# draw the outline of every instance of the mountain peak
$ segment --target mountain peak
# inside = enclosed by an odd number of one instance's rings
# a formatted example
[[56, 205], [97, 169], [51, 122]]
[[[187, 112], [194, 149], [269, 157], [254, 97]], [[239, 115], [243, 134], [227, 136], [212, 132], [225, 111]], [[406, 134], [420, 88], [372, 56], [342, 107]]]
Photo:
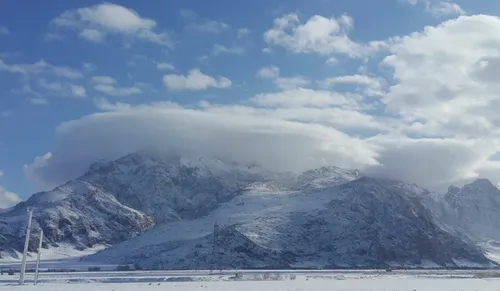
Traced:
[[473, 185], [479, 187], [495, 187], [491, 182], [491, 181], [485, 178], [480, 178], [469, 184], [467, 185]]
[[454, 185], [450, 185], [448, 188], [448, 193], [454, 195], [458, 194], [461, 190], [460, 187], [458, 187]]

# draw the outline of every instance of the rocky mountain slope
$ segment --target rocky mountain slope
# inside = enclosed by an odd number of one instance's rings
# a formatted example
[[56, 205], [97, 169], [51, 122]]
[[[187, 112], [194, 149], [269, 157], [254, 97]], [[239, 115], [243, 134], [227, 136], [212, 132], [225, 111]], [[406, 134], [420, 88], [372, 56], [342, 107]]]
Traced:
[[197, 218], [207, 214], [218, 206], [220, 202], [227, 201], [240, 194], [249, 184], [271, 180], [274, 174], [266, 171], [254, 165], [243, 165], [227, 162], [214, 158], [185, 158], [177, 156], [162, 156], [158, 154], [149, 152], [142, 152], [128, 155], [118, 160], [107, 163], [101, 163], [77, 180], [88, 182], [114, 194], [119, 202], [153, 217], [157, 223], [172, 220]]
[[[460, 267], [467, 266], [489, 266], [490, 262], [475, 245], [437, 224], [425, 204], [431, 204], [435, 213], [439, 203], [428, 203], [429, 192], [415, 185], [402, 182], [362, 177], [359, 172], [330, 166], [304, 172], [299, 174], [270, 172], [255, 165], [245, 165], [214, 158], [164, 155], [150, 150], [131, 154], [114, 161], [96, 163], [83, 176], [51, 191], [35, 194], [28, 200], [7, 211], [0, 214], [0, 252], [20, 251], [23, 245], [27, 206], [34, 209], [34, 229], [42, 228], [46, 234], [45, 248], [65, 244], [81, 249], [97, 245], [112, 246], [85, 259], [114, 263], [136, 263], [149, 268], [205, 268], [210, 267], [231, 268], [287, 268], [306, 267], [331, 268], [335, 267], [436, 266]], [[38, 239], [32, 238], [32, 250]]]
[[427, 197], [426, 203], [433, 213], [437, 220], [441, 222], [446, 227], [478, 243], [486, 242], [491, 240], [496, 241], [500, 241], [500, 190], [493, 185], [488, 179], [479, 179], [460, 188], [451, 185], [445, 195], [431, 195]]
[[[434, 221], [429, 211], [421, 202], [413, 184], [405, 188], [401, 182], [383, 181], [367, 178], [361, 178], [350, 182], [324, 188], [314, 193], [307, 191], [278, 191], [261, 186], [248, 189], [245, 194], [223, 204], [208, 216], [194, 220], [185, 220], [163, 224], [149, 230], [137, 237], [91, 256], [85, 259], [123, 264], [135, 263], [148, 268], [178, 268], [182, 269], [209, 268], [357, 268], [397, 266], [414, 267], [449, 267], [486, 266], [490, 264], [479, 248], [456, 237], [440, 228]], [[222, 229], [214, 238], [214, 222]]]
[[51, 191], [38, 193], [26, 201], [19, 204], [9, 211], [0, 214], [0, 251], [5, 255], [17, 256], [16, 252], [22, 252], [27, 222], [27, 208], [31, 207], [33, 211], [33, 218], [30, 247], [30, 251], [36, 249], [39, 229], [43, 229], [45, 237], [44, 247], [57, 247], [59, 243], [69, 244], [77, 249], [89, 248], [95, 245], [110, 245], [120, 242], [136, 235], [154, 225], [153, 220], [144, 214], [118, 202], [112, 194], [83, 181], [72, 181]]

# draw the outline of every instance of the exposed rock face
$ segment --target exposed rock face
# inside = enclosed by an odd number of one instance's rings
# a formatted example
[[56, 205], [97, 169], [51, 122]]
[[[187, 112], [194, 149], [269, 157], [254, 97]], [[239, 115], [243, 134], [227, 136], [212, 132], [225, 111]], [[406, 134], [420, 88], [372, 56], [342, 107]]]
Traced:
[[451, 185], [445, 195], [434, 195], [429, 197], [426, 202], [433, 213], [437, 220], [456, 232], [466, 236], [470, 239], [478, 243], [492, 240], [500, 241], [500, 190], [493, 185], [488, 179], [479, 179], [460, 188]]
[[240, 194], [251, 183], [264, 181], [269, 178], [265, 171], [253, 165], [240, 165], [226, 162], [213, 158], [200, 158], [160, 157], [147, 153], [134, 153], [112, 162], [101, 164], [84, 175], [79, 180], [88, 182], [114, 194], [117, 200], [126, 205], [153, 217], [160, 223], [168, 220], [197, 218], [207, 214], [218, 206], [220, 202], [227, 201]]
[[27, 207], [32, 207], [33, 211], [32, 235], [30, 250], [35, 250], [38, 234], [36, 230], [43, 229], [45, 237], [44, 243], [45, 247], [56, 246], [60, 243], [70, 244], [77, 249], [82, 249], [96, 245], [111, 245], [125, 240], [138, 234], [154, 225], [153, 220], [145, 215], [118, 202], [112, 194], [83, 181], [72, 181], [52, 191], [37, 193], [25, 202], [21, 203], [6, 213], [0, 213], [0, 250], [14, 254], [14, 251], [22, 252], [27, 221]]
[[[453, 227], [449, 226], [452, 222], [463, 224], [461, 229], [471, 235], [484, 234], [500, 225], [499, 215], [500, 191], [487, 181], [481, 180], [459, 189], [451, 187], [448, 194], [441, 198], [416, 185], [397, 181], [362, 177], [358, 171], [331, 167], [324, 167], [299, 174], [269, 172], [256, 165], [244, 165], [213, 158], [189, 158], [159, 155], [153, 152], [141, 152], [128, 155], [115, 161], [95, 163], [82, 177], [49, 191], [35, 194], [28, 200], [7, 211], [0, 212], [0, 251], [14, 253], [23, 248], [27, 206], [34, 209], [33, 229], [43, 229], [46, 236], [44, 247], [53, 247], [63, 244], [82, 250], [99, 244], [112, 246], [85, 259], [116, 263], [138, 264], [148, 268], [190, 269], [203, 268], [363, 268], [396, 266], [415, 267], [438, 266], [445, 267], [490, 266], [490, 262], [477, 247]], [[31, 250], [35, 249], [37, 231], [33, 231]], [[488, 223], [492, 226], [487, 231], [478, 227]], [[221, 227], [214, 236], [214, 223]], [[432, 213], [441, 219], [438, 223]]]
[[[93, 255], [88, 259], [119, 263], [136, 263], [149, 268], [189, 269], [214, 267], [219, 268], [365, 268], [394, 266], [415, 267], [449, 267], [490, 266], [490, 262], [478, 247], [445, 231], [436, 224], [430, 212], [421, 202], [422, 189], [402, 182], [361, 178], [338, 186], [322, 188], [313, 194], [309, 191], [267, 192], [261, 187], [244, 194], [233, 201], [223, 204], [212, 216], [151, 229], [139, 237]], [[213, 224], [217, 219], [226, 231], [219, 234], [219, 252], [213, 253]], [[252, 197], [260, 192], [262, 207]], [[175, 235], [179, 229], [187, 229], [183, 235]]]

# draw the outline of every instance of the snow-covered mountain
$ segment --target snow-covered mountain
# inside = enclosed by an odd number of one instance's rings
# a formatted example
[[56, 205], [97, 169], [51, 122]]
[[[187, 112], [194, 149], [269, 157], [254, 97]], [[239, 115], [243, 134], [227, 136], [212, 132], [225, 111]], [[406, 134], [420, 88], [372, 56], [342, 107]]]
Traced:
[[[91, 256], [85, 259], [111, 263], [136, 264], [149, 268], [179, 268], [183, 269], [210, 268], [309, 268], [368, 267], [403, 266], [408, 267], [445, 267], [486, 266], [490, 264], [479, 248], [456, 237], [437, 226], [428, 210], [422, 203], [415, 186], [393, 181], [380, 181], [369, 178], [361, 178], [344, 184], [322, 188], [316, 192], [291, 190], [279, 191], [262, 186], [249, 189], [243, 194], [223, 204], [208, 216], [193, 220], [183, 220], [160, 225], [145, 232], [139, 236]], [[216, 246], [214, 254], [214, 222], [220, 227]]]
[[272, 180], [275, 175], [255, 165], [243, 165], [220, 160], [216, 158], [188, 158], [176, 156], [163, 156], [153, 152], [141, 152], [131, 154], [115, 161], [100, 164], [78, 179], [95, 185], [115, 195], [116, 199], [123, 204], [153, 217], [159, 223], [170, 220], [198, 218], [207, 214], [216, 208], [220, 202], [227, 201], [241, 194], [247, 186], [253, 183]]
[[[137, 263], [145, 267], [160, 268], [205, 268], [215, 265], [225, 268], [363, 267], [388, 266], [486, 266], [491, 263], [476, 246], [438, 225], [423, 202], [427, 203], [430, 192], [416, 185], [403, 182], [362, 177], [358, 171], [328, 166], [298, 174], [270, 172], [256, 165], [241, 164], [210, 157], [183, 157], [160, 154], [154, 151], [141, 151], [110, 162], [102, 161], [94, 164], [83, 176], [51, 191], [35, 194], [28, 200], [7, 211], [0, 214], [0, 251], [21, 251], [24, 238], [27, 206], [34, 208], [34, 229], [43, 228], [47, 238], [44, 247], [68, 244], [80, 249], [101, 245], [112, 246], [85, 259], [116, 263]], [[214, 238], [214, 223], [220, 227]], [[214, 239], [218, 250], [214, 254]]]
[[155, 224], [153, 220], [142, 213], [118, 202], [112, 194], [83, 181], [70, 181], [64, 185], [56, 188], [52, 191], [37, 193], [25, 202], [20, 203], [8, 211], [0, 214], [0, 250], [4, 255], [9, 254], [14, 257], [23, 249], [27, 219], [27, 208], [31, 207], [33, 211], [33, 219], [31, 237], [30, 250], [35, 250], [38, 239], [38, 230], [43, 229], [45, 237], [44, 247], [57, 247], [59, 243], [69, 244], [78, 249], [90, 248], [96, 245], [111, 245], [127, 239], [136, 235]]
[[296, 179], [296, 189], [301, 190], [314, 190], [332, 186], [338, 185], [352, 181], [356, 179], [360, 178], [360, 174], [358, 170], [345, 169], [333, 166], [328, 166], [306, 171], [300, 174]]
[[436, 218], [447, 227], [461, 234], [466, 235], [472, 240], [481, 243], [491, 240], [500, 241], [500, 190], [493, 185], [488, 179], [479, 179], [460, 188], [455, 186], [450, 186], [447, 193], [443, 195], [432, 195], [427, 198], [426, 203], [433, 212]]

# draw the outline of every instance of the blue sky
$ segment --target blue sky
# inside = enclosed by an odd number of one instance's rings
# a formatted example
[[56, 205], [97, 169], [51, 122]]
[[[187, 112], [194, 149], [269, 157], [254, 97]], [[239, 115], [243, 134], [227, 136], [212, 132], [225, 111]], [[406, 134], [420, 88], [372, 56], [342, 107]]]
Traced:
[[[485, 79], [478, 80], [471, 75], [456, 76], [458, 85], [439, 76], [451, 77], [446, 68], [475, 69], [482, 64], [492, 70], [497, 54], [480, 46], [489, 41], [496, 43], [497, 37], [487, 29], [499, 23], [496, 18], [478, 14], [500, 15], [500, 5], [492, 0], [461, 1], [410, 0], [294, 1], [125, 1], [117, 2], [81, 1], [19, 1], [0, 2], [0, 170], [0, 200], [13, 202], [14, 193], [24, 200], [37, 190], [44, 190], [77, 176], [95, 159], [109, 159], [151, 143], [174, 147], [170, 140], [181, 140], [186, 143], [200, 142], [199, 147], [227, 150], [215, 141], [241, 135], [255, 138], [253, 142], [264, 145], [261, 150], [280, 159], [271, 161], [298, 170], [327, 163], [358, 167], [430, 185], [438, 185], [484, 176], [495, 176], [498, 165], [493, 157], [497, 152], [496, 117], [491, 110], [496, 103], [494, 86]], [[426, 169], [437, 167], [424, 163], [407, 168], [405, 163], [414, 164], [426, 159], [435, 160], [433, 154], [449, 159], [449, 167], [436, 169], [440, 175]], [[240, 143], [234, 155], [269, 161], [267, 155], [257, 155]], [[290, 145], [280, 143], [282, 132], [297, 139], [295, 151], [282, 151]], [[464, 56], [454, 52], [468, 36], [472, 39], [463, 49]], [[477, 50], [477, 57], [468, 59], [467, 50]], [[270, 135], [259, 132], [268, 123]], [[423, 72], [438, 76], [429, 81]], [[299, 159], [290, 165], [282, 160]]]

